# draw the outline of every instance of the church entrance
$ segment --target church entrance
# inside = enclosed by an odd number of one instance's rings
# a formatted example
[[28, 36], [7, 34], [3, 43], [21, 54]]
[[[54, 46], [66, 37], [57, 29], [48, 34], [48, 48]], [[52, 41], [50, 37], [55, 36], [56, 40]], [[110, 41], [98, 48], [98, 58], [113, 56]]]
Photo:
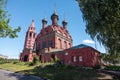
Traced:
[[28, 55], [25, 55], [24, 58], [24, 62], [28, 61]]

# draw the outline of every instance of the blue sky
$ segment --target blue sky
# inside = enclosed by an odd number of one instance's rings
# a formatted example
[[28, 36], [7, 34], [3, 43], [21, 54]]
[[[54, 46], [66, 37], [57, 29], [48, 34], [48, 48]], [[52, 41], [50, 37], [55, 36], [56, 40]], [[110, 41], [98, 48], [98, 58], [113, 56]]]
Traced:
[[[8, 0], [7, 9], [9, 13], [10, 15], [11, 13], [11, 20], [9, 24], [11, 26], [14, 28], [18, 27], [16, 26], [21, 26], [21, 31], [22, 32], [18, 33], [19, 37], [14, 39], [6, 38], [1, 38], [0, 41], [0, 54], [2, 54], [8, 56], [10, 58], [19, 58], [20, 51], [21, 53], [23, 49], [26, 32], [32, 21], [33, 18], [35, 22], [35, 27], [38, 35], [42, 26], [41, 21], [44, 17], [46, 17], [48, 21], [47, 25], [51, 25], [51, 20], [50, 18], [54, 10], [54, 5], [56, 2], [56, 9], [58, 16], [59, 14], [59, 19], [58, 23], [60, 26], [62, 22], [64, 19], [64, 15], [68, 23], [67, 28], [73, 39], [73, 46], [80, 44], [85, 44], [91, 46], [95, 48], [95, 43], [92, 41], [88, 34], [86, 34], [85, 29], [85, 22], [83, 21], [82, 14], [79, 7], [77, 2], [75, 1], [77, 0]], [[105, 52], [104, 48], [102, 45], [101, 47], [97, 41], [96, 43], [97, 47], [96, 48], [101, 52]]]

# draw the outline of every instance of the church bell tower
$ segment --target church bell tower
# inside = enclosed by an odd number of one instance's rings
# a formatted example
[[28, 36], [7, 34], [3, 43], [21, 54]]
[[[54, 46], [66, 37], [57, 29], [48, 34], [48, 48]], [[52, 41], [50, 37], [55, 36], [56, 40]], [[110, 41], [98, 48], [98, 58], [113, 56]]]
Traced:
[[35, 46], [33, 45], [35, 45], [36, 33], [35, 27], [34, 24], [34, 20], [32, 20], [32, 22], [26, 33], [25, 41], [24, 46], [23, 52], [22, 52], [20, 56], [20, 60], [25, 62], [26, 61], [32, 62], [33, 61], [33, 57], [35, 54], [33, 52]]

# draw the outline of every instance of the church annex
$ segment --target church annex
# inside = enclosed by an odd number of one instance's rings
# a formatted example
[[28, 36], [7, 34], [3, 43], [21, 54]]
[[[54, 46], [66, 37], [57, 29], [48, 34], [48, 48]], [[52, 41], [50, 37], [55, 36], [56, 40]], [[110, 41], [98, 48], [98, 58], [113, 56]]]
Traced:
[[24, 46], [24, 48], [21, 54], [20, 55], [20, 61], [27, 61], [32, 62], [35, 55], [38, 55], [39, 57], [40, 62], [50, 62], [56, 58], [60, 59], [60, 61], [66, 65], [83, 66], [89, 67], [93, 67], [93, 66], [101, 64], [100, 53], [100, 52], [93, 48], [89, 46], [82, 44], [76, 46], [72, 46], [72, 38], [67, 29], [67, 21], [65, 20], [62, 21], [62, 26], [58, 25], [59, 17], [56, 12], [54, 9], [54, 13], [51, 16], [52, 23], [50, 24], [52, 25], [47, 25], [47, 20], [44, 18], [42, 21], [42, 28], [38, 34], [37, 36], [34, 24], [34, 20], [32, 20], [32, 22], [26, 33], [25, 41]]

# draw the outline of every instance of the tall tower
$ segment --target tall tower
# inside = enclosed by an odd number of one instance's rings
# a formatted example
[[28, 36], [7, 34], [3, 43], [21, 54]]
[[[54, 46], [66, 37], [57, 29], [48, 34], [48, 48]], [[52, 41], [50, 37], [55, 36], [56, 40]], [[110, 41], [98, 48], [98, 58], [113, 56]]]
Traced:
[[33, 52], [35, 42], [36, 36], [36, 32], [34, 24], [34, 20], [32, 20], [32, 22], [29, 28], [28, 27], [28, 32], [27, 30], [25, 40], [23, 52], [20, 54], [20, 60], [23, 61], [27, 61], [32, 62], [33, 60], [34, 53]]
[[32, 20], [32, 22], [29, 28], [28, 29], [27, 33], [26, 31], [26, 36], [24, 45], [24, 49], [28, 49], [32, 50], [34, 47], [35, 40], [36, 36], [36, 33], [34, 25], [34, 20]]

